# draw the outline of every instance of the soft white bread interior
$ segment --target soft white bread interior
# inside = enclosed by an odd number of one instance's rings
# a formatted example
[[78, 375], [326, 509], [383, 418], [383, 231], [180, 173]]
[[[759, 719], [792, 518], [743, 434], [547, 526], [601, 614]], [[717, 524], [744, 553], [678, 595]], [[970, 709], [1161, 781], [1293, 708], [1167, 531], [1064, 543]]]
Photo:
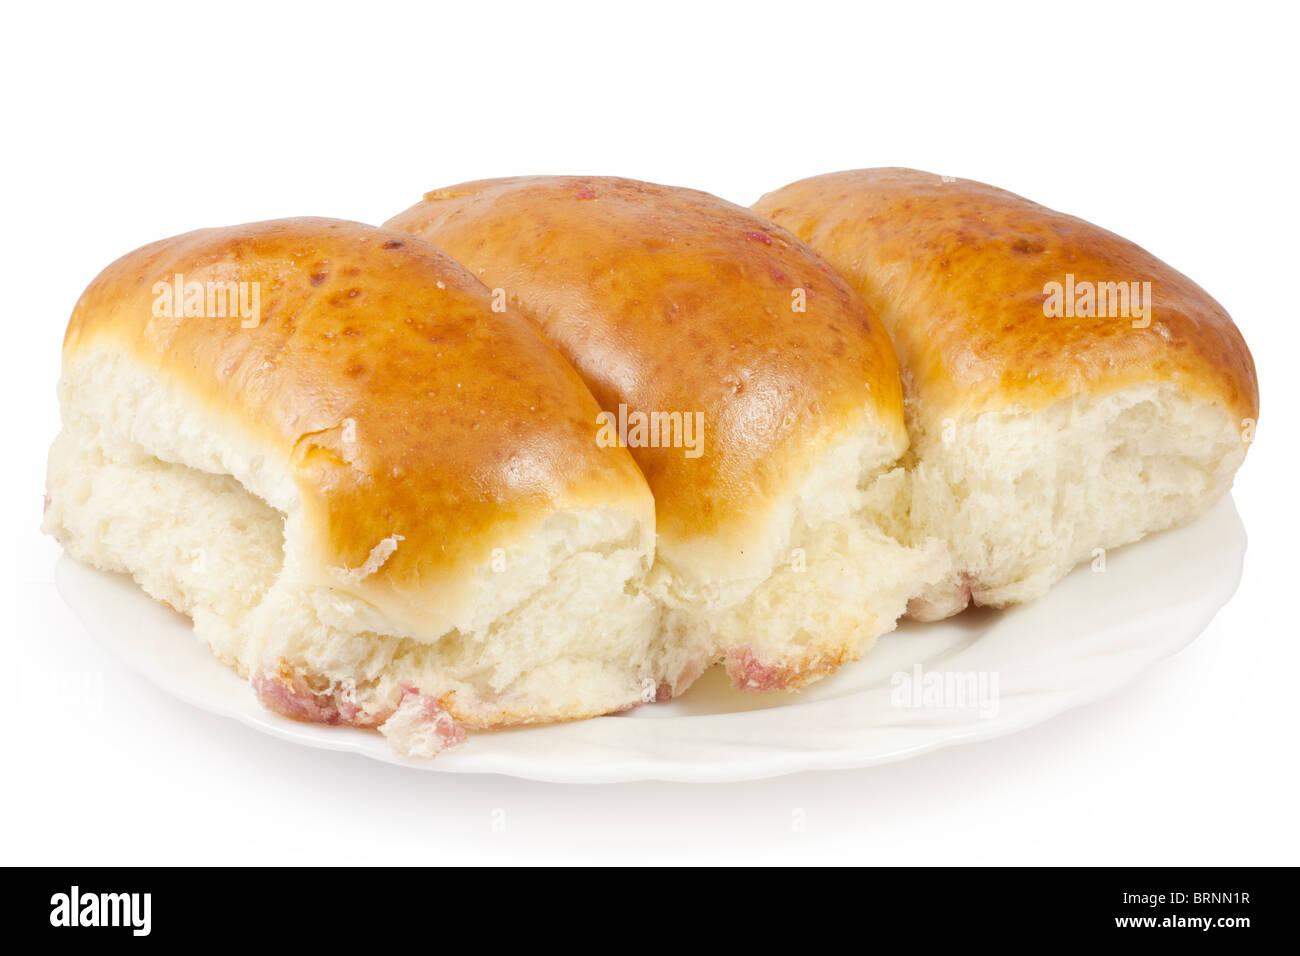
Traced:
[[[189, 616], [217, 656], [248, 678], [267, 706], [296, 719], [379, 727], [401, 752], [427, 756], [460, 739], [464, 729], [584, 717], [620, 710], [677, 690], [702, 667], [696, 649], [668, 643], [658, 606], [642, 592], [653, 554], [653, 500], [625, 449], [597, 447], [591, 433], [598, 406], [569, 365], [525, 323], [491, 311], [489, 292], [446, 256], [415, 238], [333, 220], [287, 220], [192, 234], [148, 247], [114, 264], [86, 291], [70, 323], [59, 390], [64, 427], [50, 452], [45, 526], [74, 557], [100, 568], [132, 574], [148, 593]], [[157, 315], [152, 288], [179, 273], [200, 284], [213, 277], [261, 283], [261, 316], [252, 329], [235, 317]]]
[[881, 447], [876, 428], [865, 425], [813, 460], [801, 481], [773, 505], [764, 525], [741, 546], [752, 563], [742, 574], [740, 562], [718, 561], [712, 574], [661, 556], [650, 572], [648, 590], [664, 608], [664, 624], [684, 643], [706, 642], [722, 660], [736, 690], [763, 692], [797, 689], [864, 655], [880, 635], [890, 632], [918, 593], [941, 582], [951, 563], [938, 540], [907, 548], [896, 535], [906, 518], [906, 475], [896, 464], [898, 449]]
[[1036, 599], [1080, 562], [1089, 561], [1104, 569], [1105, 550], [1136, 541], [1151, 532], [1178, 526], [1196, 518], [1228, 490], [1246, 452], [1239, 423], [1223, 409], [1191, 398], [1174, 385], [1133, 385], [1104, 395], [1062, 399], [1041, 410], [1001, 410], [955, 419], [935, 433], [917, 428], [910, 480], [910, 520], [915, 537], [942, 537], [950, 543], [955, 573], [909, 606], [911, 617], [933, 621], [959, 611], [969, 603], [999, 607]]
[[436, 190], [386, 224], [433, 241], [494, 287], [511, 310], [530, 318], [578, 369], [609, 416], [675, 416], [698, 424], [700, 444], [640, 442], [632, 431], [626, 441], [655, 495], [659, 541], [648, 590], [663, 607], [673, 642], [706, 647], [725, 663], [735, 687], [753, 691], [797, 688], [860, 656], [880, 634], [892, 629], [910, 599], [947, 570], [941, 547], [901, 544], [887, 530], [904, 504], [896, 462], [907, 446], [897, 362], [884, 328], [851, 287], [805, 244], [746, 210], [701, 192], [615, 178], [563, 176], [488, 180]]
[[911, 616], [933, 620], [959, 611], [969, 603], [1002, 606], [1037, 598], [1081, 560], [1197, 517], [1227, 490], [1253, 436], [1258, 410], [1258, 389], [1250, 353], [1227, 312], [1195, 283], [1131, 242], [1088, 223], [990, 186], [906, 169], [867, 169], [813, 177], [764, 196], [754, 207], [817, 248], [851, 281], [880, 315], [896, 346], [904, 382], [909, 433], [907, 527], [895, 530], [904, 540], [944, 539], [954, 562], [950, 575], [910, 604]]

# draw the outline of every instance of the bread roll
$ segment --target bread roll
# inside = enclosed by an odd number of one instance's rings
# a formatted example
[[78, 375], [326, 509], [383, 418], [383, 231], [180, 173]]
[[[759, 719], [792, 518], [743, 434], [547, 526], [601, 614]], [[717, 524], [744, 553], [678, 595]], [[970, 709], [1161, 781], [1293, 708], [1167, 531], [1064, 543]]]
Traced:
[[296, 719], [379, 727], [402, 752], [425, 756], [459, 740], [463, 729], [591, 716], [625, 708], [678, 684], [697, 663], [665, 644], [657, 606], [640, 592], [653, 553], [654, 515], [650, 490], [626, 449], [598, 446], [592, 435], [599, 406], [569, 364], [518, 314], [493, 312], [490, 291], [443, 253], [410, 235], [329, 219], [294, 219], [194, 232], [142, 248], [110, 265], [81, 296], [67, 330], [60, 387], [63, 428], [50, 453], [45, 527], [77, 558], [103, 569], [131, 573], [149, 594], [188, 615], [217, 656], [250, 680], [267, 706]]
[[[436, 190], [386, 225], [431, 240], [481, 277], [511, 314], [529, 315], [578, 369], [643, 471], [656, 499], [658, 541], [650, 590], [665, 607], [672, 643], [706, 647], [724, 660], [735, 687], [757, 691], [796, 688], [859, 656], [879, 634], [893, 628], [908, 599], [940, 571], [935, 552], [904, 548], [882, 529], [894, 521], [902, 475], [894, 466], [907, 444], [896, 358], [882, 326], [847, 283], [807, 246], [748, 211], [704, 193], [612, 177], [535, 177], [482, 181]], [[655, 419], [686, 425], [665, 441]]]
[[812, 244], [852, 281], [885, 322], [897, 347], [907, 391], [908, 424], [912, 439], [910, 520], [913, 536], [938, 535], [949, 541], [955, 570], [943, 584], [912, 604], [913, 615], [933, 619], [959, 610], [969, 602], [1001, 606], [1036, 598], [1080, 561], [1098, 558], [1100, 552], [1195, 518], [1226, 491], [1244, 457], [1258, 411], [1258, 389], [1251, 355], [1226, 311], [1195, 283], [1136, 245], [1103, 229], [987, 185], [902, 169], [868, 169], [813, 177], [764, 196], [753, 208]]

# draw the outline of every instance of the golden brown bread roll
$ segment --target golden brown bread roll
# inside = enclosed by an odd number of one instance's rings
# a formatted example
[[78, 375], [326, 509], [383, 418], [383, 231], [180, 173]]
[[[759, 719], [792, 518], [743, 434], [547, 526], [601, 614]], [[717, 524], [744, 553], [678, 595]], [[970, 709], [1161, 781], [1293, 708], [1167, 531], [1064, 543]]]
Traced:
[[812, 177], [766, 195], [753, 208], [812, 244], [854, 283], [890, 329], [902, 366], [912, 444], [911, 522], [914, 535], [938, 535], [950, 542], [954, 575], [911, 607], [916, 617], [942, 617], [973, 601], [998, 606], [1037, 597], [1075, 564], [1103, 550], [1194, 518], [1225, 492], [1243, 458], [1258, 412], [1258, 390], [1251, 355], [1227, 312], [1199, 286], [1136, 245], [1098, 227], [987, 185], [904, 169], [867, 169]]
[[83, 294], [68, 326], [60, 391], [64, 429], [51, 451], [46, 526], [78, 559], [134, 575], [149, 593], [194, 617], [197, 631], [223, 660], [250, 678], [268, 706], [301, 719], [380, 726], [405, 752], [430, 753], [459, 738], [459, 728], [591, 716], [649, 700], [699, 664], [664, 646], [656, 606], [638, 591], [653, 554], [654, 517], [651, 493], [628, 451], [592, 440], [598, 405], [571, 366], [521, 316], [492, 311], [490, 291], [446, 255], [415, 237], [340, 220], [294, 219], [194, 232], [142, 248], [110, 265]]
[[462, 262], [497, 292], [509, 309], [530, 316], [575, 366], [611, 417], [678, 416], [701, 425], [703, 441], [655, 447], [629, 433], [628, 442], [655, 495], [658, 531], [656, 593], [670, 610], [669, 627], [702, 637], [724, 657], [735, 686], [753, 690], [797, 687], [858, 656], [878, 634], [892, 628], [907, 599], [936, 571], [934, 554], [904, 549], [881, 530], [899, 480], [893, 465], [906, 446], [896, 359], [882, 326], [843, 279], [804, 244], [745, 210], [704, 193], [616, 178], [528, 177], [474, 182], [434, 191], [386, 225], [426, 238]]

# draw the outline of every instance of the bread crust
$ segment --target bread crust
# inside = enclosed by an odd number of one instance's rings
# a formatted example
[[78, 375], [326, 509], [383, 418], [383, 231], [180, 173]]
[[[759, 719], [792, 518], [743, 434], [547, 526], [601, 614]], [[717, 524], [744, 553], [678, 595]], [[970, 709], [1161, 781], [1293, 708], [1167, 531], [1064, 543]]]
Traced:
[[[871, 418], [897, 455], [906, 447], [896, 358], [882, 325], [843, 279], [802, 242], [746, 210], [705, 193], [618, 178], [559, 176], [483, 180], [434, 191], [385, 225], [428, 238], [504, 293], [512, 307], [531, 316], [578, 369], [603, 407], [704, 413], [705, 453], [693, 459], [677, 448], [632, 448], [655, 494], [661, 547], [708, 538], [744, 543], [754, 516], [764, 517], [834, 437]], [[793, 308], [801, 294], [807, 311]]]
[[[394, 617], [396, 631], [436, 636], [453, 615], [448, 606], [467, 579], [489, 562], [493, 548], [507, 545], [556, 510], [605, 504], [632, 511], [653, 534], [653, 499], [635, 463], [623, 449], [598, 447], [593, 437], [598, 405], [569, 363], [521, 317], [492, 311], [490, 291], [444, 253], [410, 235], [341, 220], [300, 218], [197, 231], [152, 244], [115, 261], [92, 282], [74, 309], [64, 343], [64, 363], [90, 358], [98, 347], [123, 350], [184, 394], [209, 417], [281, 462], [301, 494], [302, 572], [369, 601]], [[156, 286], [180, 274], [186, 282], [258, 282], [261, 310], [255, 327], [245, 327], [239, 316], [155, 315]]]
[[[1132, 242], [1078, 218], [1052, 210], [993, 186], [913, 170], [892, 168], [845, 171], [805, 179], [763, 196], [753, 207], [814, 246], [852, 280], [889, 327], [922, 423], [932, 426], [940, 419], [1015, 406], [1036, 410], [1069, 395], [1110, 392], [1133, 384], [1171, 381], [1242, 420], [1258, 417], [1258, 386], [1253, 361], [1244, 340], [1224, 308], [1194, 282]], [[1090, 283], [1151, 282], [1150, 326], [1139, 328], [1126, 316], [1046, 315], [1047, 283], [1065, 283], [1067, 275]]]

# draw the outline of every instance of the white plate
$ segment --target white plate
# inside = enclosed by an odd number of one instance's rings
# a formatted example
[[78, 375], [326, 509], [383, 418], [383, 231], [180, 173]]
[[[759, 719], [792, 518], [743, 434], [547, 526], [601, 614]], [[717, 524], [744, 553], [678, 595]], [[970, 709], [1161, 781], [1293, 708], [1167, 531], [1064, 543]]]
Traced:
[[[938, 624], [906, 624], [881, 640], [865, 659], [800, 693], [752, 697], [731, 691], [716, 667], [678, 700], [614, 716], [567, 724], [472, 734], [466, 744], [427, 763], [397, 757], [378, 733], [297, 723], [262, 709], [247, 684], [218, 662], [192, 632], [189, 621], [148, 598], [127, 577], [95, 571], [63, 556], [56, 567], [57, 588], [94, 637], [144, 677], [186, 702], [302, 745], [356, 752], [375, 759], [435, 772], [492, 772], [559, 782], [607, 782], [645, 779], [723, 781], [759, 778], [800, 771], [866, 766], [915, 755], [944, 746], [1013, 732], [1110, 693], [1193, 640], [1238, 587], [1246, 542], [1244, 529], [1229, 497], [1194, 524], [1107, 554], [1104, 573], [1082, 565], [1038, 602], [1005, 612], [973, 611]], [[951, 688], [946, 695], [932, 689], [942, 682]]]

